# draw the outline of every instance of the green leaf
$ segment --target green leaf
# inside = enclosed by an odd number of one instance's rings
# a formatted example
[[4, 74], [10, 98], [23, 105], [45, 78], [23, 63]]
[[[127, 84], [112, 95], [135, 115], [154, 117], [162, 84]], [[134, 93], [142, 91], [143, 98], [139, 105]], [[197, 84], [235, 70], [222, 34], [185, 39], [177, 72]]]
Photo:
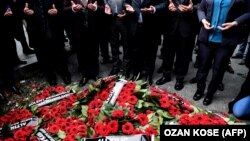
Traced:
[[144, 101], [143, 106], [148, 108], [149, 107], [154, 107], [156, 105], [154, 104], [149, 102], [145, 102]]
[[138, 100], [137, 104], [135, 106], [140, 109], [142, 108], [142, 105], [144, 101], [142, 100]]
[[163, 123], [163, 119], [160, 115], [159, 117], [159, 124], [162, 125]]
[[88, 107], [89, 106], [84, 105], [83, 104], [81, 111], [82, 115], [85, 117], [89, 116], [87, 115]]
[[57, 135], [60, 139], [64, 139], [66, 136], [65, 132], [61, 130], [60, 129], [58, 133], [57, 134]]
[[95, 132], [93, 128], [91, 127], [90, 126], [87, 130], [87, 133], [88, 137], [91, 137]]
[[94, 90], [95, 89], [93, 85], [91, 83], [88, 88], [88, 89], [90, 92]]
[[37, 106], [32, 106], [31, 109], [32, 113], [36, 113], [36, 112], [38, 108]]
[[175, 117], [173, 117], [166, 111], [164, 111], [160, 109], [156, 111], [159, 115], [165, 118], [169, 119], [173, 119]]
[[138, 92], [141, 88], [141, 86], [140, 85], [136, 85], [135, 90], [135, 92]]

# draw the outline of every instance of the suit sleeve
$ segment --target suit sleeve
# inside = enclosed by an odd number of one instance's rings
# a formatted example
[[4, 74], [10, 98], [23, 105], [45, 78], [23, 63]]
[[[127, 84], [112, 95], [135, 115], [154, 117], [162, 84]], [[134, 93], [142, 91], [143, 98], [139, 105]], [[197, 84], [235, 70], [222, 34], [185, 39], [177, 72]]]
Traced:
[[162, 2], [157, 5], [155, 5], [155, 8], [156, 12], [161, 11], [167, 8], [168, 2], [168, 0], [162, 0]]
[[245, 12], [242, 16], [241, 16], [235, 19], [235, 20], [238, 24], [242, 24], [246, 22], [249, 22], [250, 20], [250, 1], [248, 0], [245, 1], [245, 7], [246, 5], [245, 9], [246, 7]]
[[206, 13], [205, 15], [206, 7], [206, 0], [202, 0], [198, 8], [197, 12], [199, 20], [200, 22], [202, 19], [206, 19]]

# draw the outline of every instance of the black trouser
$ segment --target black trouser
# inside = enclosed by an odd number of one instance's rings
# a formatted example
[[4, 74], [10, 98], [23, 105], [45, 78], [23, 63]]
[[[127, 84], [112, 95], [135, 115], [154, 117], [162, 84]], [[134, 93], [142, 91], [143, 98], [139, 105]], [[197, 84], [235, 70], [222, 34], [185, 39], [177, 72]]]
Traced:
[[236, 46], [222, 46], [221, 44], [215, 43], [202, 43], [201, 41], [199, 48], [199, 58], [200, 64], [199, 68], [197, 72], [197, 76], [198, 84], [205, 84], [211, 65], [212, 63], [212, 78], [208, 87], [208, 96], [213, 96], [213, 95], [216, 91], [218, 87], [218, 84], [222, 81], [223, 77], [223, 76], [228, 65], [228, 61], [231, 56], [231, 52], [235, 49]]
[[147, 75], [151, 75], [152, 77], [155, 67], [155, 62], [157, 53], [158, 45], [158, 38], [160, 35], [153, 33], [155, 32], [149, 31], [151, 29], [146, 27], [142, 24], [139, 24], [138, 23], [136, 33], [134, 38], [133, 36], [131, 40], [133, 44], [132, 47], [133, 51], [132, 58], [131, 62], [133, 70], [134, 70], [134, 74], [144, 71]]
[[96, 40], [95, 36], [90, 34], [86, 34], [86, 33], [90, 33], [86, 31], [81, 38], [79, 46], [77, 48], [77, 56], [79, 68], [79, 70], [84, 77], [92, 78], [97, 76], [99, 73], [99, 45], [100, 45], [98, 40]]
[[66, 52], [64, 49], [64, 43], [63, 39], [57, 39], [59, 40], [51, 39], [47, 39], [42, 40], [36, 45], [34, 47], [36, 54], [36, 56], [41, 67], [48, 77], [51, 78], [55, 77], [55, 71], [57, 71], [62, 75], [68, 75], [69, 73], [67, 63], [67, 57]]
[[123, 20], [118, 18], [115, 18], [112, 24], [111, 29], [111, 37], [110, 41], [112, 54], [113, 62], [114, 60], [113, 67], [115, 69], [120, 69], [121, 65], [121, 61], [119, 57], [120, 53], [119, 49], [120, 45], [120, 39], [122, 40], [123, 52], [123, 58], [124, 62], [128, 62], [129, 60], [127, 37], [127, 28]]
[[[183, 80], [188, 71], [190, 59], [190, 54], [188, 54], [193, 52], [189, 51], [193, 49], [194, 36], [184, 37], [177, 33], [177, 34], [169, 36], [165, 35], [164, 34], [164, 39], [163, 48], [164, 46], [163, 52], [164, 50], [163, 57], [163, 61], [162, 65], [163, 71], [163, 75], [171, 75], [171, 74], [173, 70], [173, 64], [174, 66], [175, 73], [176, 75], [176, 79], [179, 80], [177, 79]], [[174, 61], [175, 59], [175, 63], [174, 65]]]

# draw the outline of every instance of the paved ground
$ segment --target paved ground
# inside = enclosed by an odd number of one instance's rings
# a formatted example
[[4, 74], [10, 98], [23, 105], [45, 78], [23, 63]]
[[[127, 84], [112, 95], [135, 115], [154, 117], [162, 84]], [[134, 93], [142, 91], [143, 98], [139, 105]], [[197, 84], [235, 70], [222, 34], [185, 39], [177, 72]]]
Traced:
[[[166, 85], [159, 86], [160, 88], [165, 89], [169, 91], [178, 93], [181, 96], [192, 102], [195, 105], [204, 109], [210, 110], [212, 111], [227, 112], [228, 110], [227, 106], [228, 102], [232, 100], [238, 93], [248, 70], [245, 66], [241, 66], [237, 64], [241, 61], [236, 59], [231, 59], [232, 61], [232, 67], [234, 68], [235, 72], [234, 74], [230, 74], [227, 72], [224, 79], [225, 89], [224, 91], [218, 91], [215, 96], [212, 104], [208, 106], [203, 106], [202, 104], [202, 100], [201, 100], [197, 102], [192, 100], [193, 94], [195, 93], [196, 89], [196, 85], [194, 84], [190, 84], [189, 81], [191, 78], [195, 76], [197, 69], [193, 69], [193, 62], [190, 63], [190, 67], [189, 71], [185, 80], [185, 86], [183, 90], [179, 91], [178, 92], [174, 90], [175, 79], [173, 76], [172, 80], [174, 81], [164, 84]], [[30, 68], [34, 67], [37, 60], [36, 59], [35, 55], [31, 55], [27, 56], [22, 53], [22, 49], [20, 44], [21, 43], [17, 42], [17, 48], [19, 57], [23, 60], [27, 60], [28, 62], [27, 66], [25, 65], [17, 67], [20, 68], [24, 68], [28, 66]], [[77, 67], [76, 56], [73, 54], [69, 56], [69, 67], [72, 74], [73, 82], [74, 83], [78, 83], [80, 76], [77, 70]], [[107, 76], [111, 68], [111, 67], [110, 63], [109, 65], [100, 65], [100, 68], [101, 76]], [[162, 74], [157, 74], [155, 70], [154, 78], [154, 82], [160, 78]], [[158, 69], [161, 64], [162, 60], [161, 60], [157, 58], [156, 65], [156, 69]], [[24, 75], [27, 73], [22, 71], [25, 69], [20, 69], [17, 71], [22, 72], [20, 73]], [[209, 81], [211, 76], [211, 75], [211, 71], [208, 79]], [[194, 54], [193, 60], [195, 59], [195, 55]], [[35, 70], [33, 69], [29, 69], [30, 71]], [[27, 78], [23, 77], [25, 78], [23, 79], [29, 79]]]

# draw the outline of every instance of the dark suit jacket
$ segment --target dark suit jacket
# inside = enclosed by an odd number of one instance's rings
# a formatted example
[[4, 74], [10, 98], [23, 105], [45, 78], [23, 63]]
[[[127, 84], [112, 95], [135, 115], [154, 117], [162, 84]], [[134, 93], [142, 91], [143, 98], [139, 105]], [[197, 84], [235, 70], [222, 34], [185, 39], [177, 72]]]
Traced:
[[[197, 25], [198, 21], [194, 12], [186, 12], [182, 13], [177, 11], [178, 12], [174, 12], [168, 11], [168, 28], [167, 32], [168, 32], [170, 36], [178, 33], [179, 34], [183, 37], [187, 37], [194, 36], [195, 34], [195, 26]], [[173, 0], [173, 2], [177, 8], [179, 4], [188, 5], [189, 5], [189, 0], [181, 0], [181, 3], [178, 3], [178, 0]], [[197, 0], [193, 0], [193, 3], [194, 5], [198, 3], [198, 1]]]
[[[222, 32], [222, 45], [228, 45], [232, 46], [236, 45], [241, 42], [242, 36], [241, 31], [242, 33], [242, 26], [240, 26], [250, 18], [250, 15], [244, 12], [247, 12], [248, 0], [232, 0], [231, 3], [231, 4], [227, 17], [226, 22], [230, 22], [237, 21], [239, 25], [228, 30]], [[203, 0], [200, 5], [198, 9], [198, 15], [200, 22], [202, 19], [206, 19], [209, 22], [211, 22], [213, 7], [213, 1], [215, 0]], [[210, 31], [207, 31], [202, 25], [199, 36], [199, 41], [203, 42], [207, 42], [208, 40], [209, 35]]]
[[[63, 1], [61, 0], [31, 0], [33, 1], [28, 0], [27, 3], [29, 4], [29, 8], [33, 10], [34, 11], [34, 15], [30, 16], [26, 16], [27, 22], [27, 30], [29, 33], [30, 43], [31, 41], [33, 46], [34, 44], [34, 47], [40, 47], [43, 42], [48, 40], [52, 41], [58, 46], [64, 46], [64, 41], [63, 43], [64, 35], [64, 27], [62, 18], [63, 14]], [[53, 16], [48, 14], [48, 10], [52, 8], [52, 4], [54, 4], [58, 11], [57, 15]]]
[[[130, 19], [129, 20], [129, 27], [130, 33], [132, 36], [135, 35], [136, 30], [138, 25], [138, 20], [141, 7], [142, 8], [148, 7], [151, 6], [151, 5], [156, 7], [156, 11], [158, 9], [163, 9], [160, 7], [164, 7], [164, 5], [163, 0], [143, 0], [142, 4], [141, 1], [142, 0], [126, 0], [125, 3], [127, 3], [131, 5], [134, 9], [136, 11], [132, 14], [126, 14], [128, 15]], [[142, 13], [143, 20], [143, 24], [146, 29], [147, 29], [148, 33], [152, 33], [153, 36], [156, 32], [157, 34], [159, 30], [158, 28], [159, 28], [158, 22], [159, 24], [159, 19], [157, 15], [157, 13], [153, 14], [149, 13]]]

